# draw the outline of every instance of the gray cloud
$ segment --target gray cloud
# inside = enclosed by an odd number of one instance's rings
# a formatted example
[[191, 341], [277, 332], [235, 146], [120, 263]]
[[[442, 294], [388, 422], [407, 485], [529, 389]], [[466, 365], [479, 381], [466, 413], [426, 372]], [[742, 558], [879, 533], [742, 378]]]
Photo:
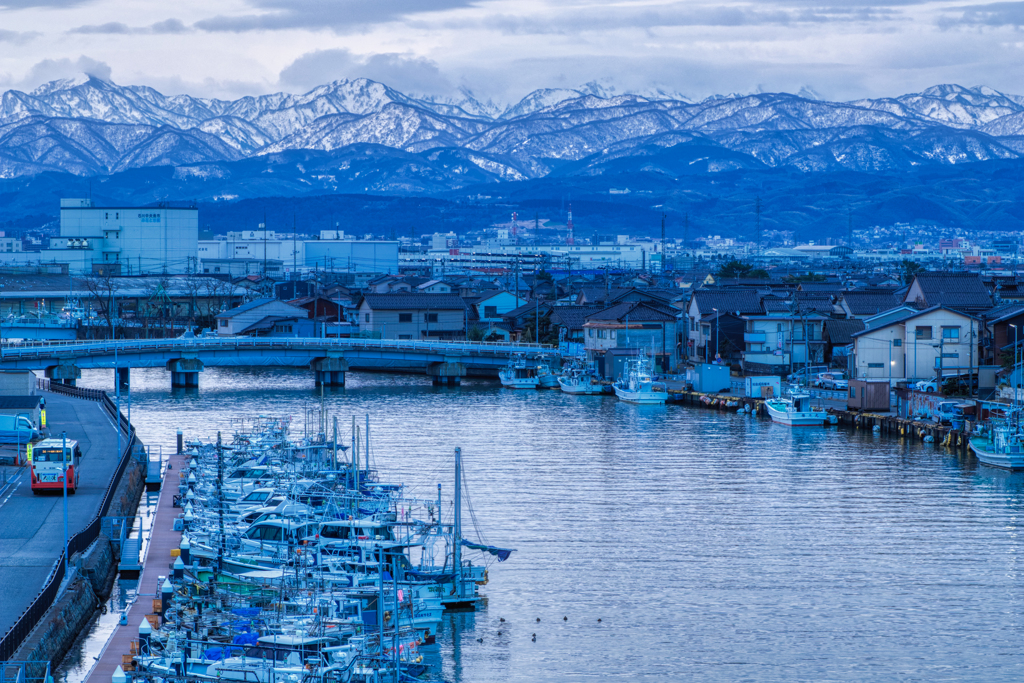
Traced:
[[20, 32], [0, 29], [0, 43], [8, 43], [16, 45], [24, 44], [41, 35], [39, 32]]
[[152, 24], [149, 28], [149, 32], [160, 34], [176, 34], [189, 32], [191, 29], [178, 19], [171, 18], [166, 20]]
[[1024, 2], [1000, 2], [983, 5], [979, 5], [955, 8], [964, 11], [960, 17], [944, 17], [939, 20], [939, 25], [944, 28], [948, 28], [958, 25], [985, 26], [1008, 26], [1019, 27], [1024, 26]]
[[178, 19], [171, 18], [151, 25], [147, 27], [131, 27], [119, 22], [110, 22], [100, 25], [86, 25], [72, 29], [69, 33], [86, 34], [176, 34], [189, 32], [191, 29]]
[[70, 33], [85, 34], [127, 34], [132, 32], [131, 28], [125, 24], [118, 22], [110, 22], [100, 25], [84, 25], [71, 30]]
[[475, 5], [477, 0], [391, 0], [387, 2], [370, 0], [250, 0], [250, 5], [264, 13], [234, 17], [218, 16], [196, 22], [195, 27], [207, 31], [241, 32], [259, 30], [274, 30], [304, 28], [318, 29], [347, 27], [388, 22], [405, 16], [463, 8]]
[[441, 72], [436, 63], [424, 58], [392, 53], [368, 55], [355, 55], [344, 49], [314, 51], [301, 56], [280, 72], [281, 85], [307, 90], [332, 80], [363, 77], [383, 83], [400, 91], [421, 94], [442, 94], [452, 91], [454, 86]]
[[0, 0], [0, 9], [21, 9], [44, 8], [63, 9], [83, 5], [94, 0]]
[[32, 66], [24, 80], [26, 84], [38, 84], [60, 79], [73, 78], [83, 73], [106, 80], [110, 80], [111, 68], [104, 62], [95, 60], [83, 55], [76, 60], [66, 59], [49, 59], [41, 61]]

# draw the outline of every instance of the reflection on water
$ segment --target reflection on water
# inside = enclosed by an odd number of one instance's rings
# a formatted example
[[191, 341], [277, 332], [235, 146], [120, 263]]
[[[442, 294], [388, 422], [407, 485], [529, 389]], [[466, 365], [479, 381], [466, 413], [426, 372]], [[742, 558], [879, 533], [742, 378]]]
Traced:
[[[433, 389], [427, 377], [350, 373], [348, 387], [324, 392], [325, 409], [347, 427], [351, 415], [371, 417], [373, 458], [384, 479], [406, 483], [410, 494], [433, 499], [440, 480], [449, 499], [453, 447], [462, 446], [473, 507], [485, 542], [517, 548], [510, 561], [490, 568], [487, 608], [478, 613], [446, 615], [437, 645], [445, 679], [453, 681], [735, 680], [1017, 680], [1023, 673], [1019, 525], [1024, 494], [1024, 475], [995, 471], [931, 445], [909, 444], [835, 428], [794, 430], [749, 416], [674, 406], [632, 406], [609, 398], [501, 390], [494, 382], [470, 380], [459, 389]], [[320, 404], [309, 372], [283, 369], [210, 369], [203, 373], [199, 391], [171, 391], [164, 370], [133, 370], [132, 418], [145, 442], [173, 448], [176, 430], [206, 438], [230, 429], [230, 418], [253, 414], [291, 415], [301, 430], [303, 409]], [[82, 385], [110, 388], [112, 372], [86, 372]]]

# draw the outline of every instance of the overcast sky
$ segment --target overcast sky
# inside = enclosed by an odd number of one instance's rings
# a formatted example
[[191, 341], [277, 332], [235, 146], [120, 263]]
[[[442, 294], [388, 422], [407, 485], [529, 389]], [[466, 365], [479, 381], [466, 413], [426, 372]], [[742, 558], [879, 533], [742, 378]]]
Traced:
[[596, 80], [621, 92], [660, 88], [698, 99], [711, 94], [761, 90], [796, 92], [805, 86], [832, 100], [887, 96], [917, 91], [934, 84], [987, 85], [1006, 92], [1024, 94], [1024, 2], [968, 3], [907, 0], [756, 0], [752, 2], [609, 0], [237, 0], [157, 2], [134, 0], [0, 0], [0, 88], [31, 89], [44, 82], [85, 71], [124, 84], [147, 84], [162, 91], [229, 98], [278, 91], [302, 92], [333, 79], [366, 76], [410, 93], [444, 95], [464, 86], [485, 100], [513, 101], [540, 87], [573, 87]]

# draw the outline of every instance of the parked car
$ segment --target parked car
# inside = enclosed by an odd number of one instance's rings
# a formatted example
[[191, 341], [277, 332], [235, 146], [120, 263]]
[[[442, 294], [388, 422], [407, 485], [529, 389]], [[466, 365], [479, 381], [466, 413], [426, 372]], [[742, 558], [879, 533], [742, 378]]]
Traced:
[[845, 377], [845, 373], [838, 371], [820, 373], [815, 379], [812, 386], [828, 389], [846, 389], [849, 385], [848, 381]]
[[828, 366], [817, 365], [799, 369], [787, 376], [787, 381], [802, 384], [807, 384], [818, 375], [829, 371]]

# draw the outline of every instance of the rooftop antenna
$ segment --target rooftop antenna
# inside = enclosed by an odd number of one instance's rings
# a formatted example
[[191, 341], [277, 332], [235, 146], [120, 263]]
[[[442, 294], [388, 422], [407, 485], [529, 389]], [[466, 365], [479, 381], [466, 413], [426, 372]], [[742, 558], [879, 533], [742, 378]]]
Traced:
[[511, 225], [513, 238], [516, 242], [518, 246], [518, 240], [517, 217], [517, 212], [512, 212], [511, 219]]
[[567, 245], [571, 246], [574, 245], [574, 235], [572, 217], [571, 203], [570, 203], [568, 212], [567, 225]]
[[267, 273], [267, 242], [266, 209], [264, 212], [264, 220], [261, 226], [263, 230], [263, 244], [264, 248], [263, 271], [263, 276], [266, 277]]

